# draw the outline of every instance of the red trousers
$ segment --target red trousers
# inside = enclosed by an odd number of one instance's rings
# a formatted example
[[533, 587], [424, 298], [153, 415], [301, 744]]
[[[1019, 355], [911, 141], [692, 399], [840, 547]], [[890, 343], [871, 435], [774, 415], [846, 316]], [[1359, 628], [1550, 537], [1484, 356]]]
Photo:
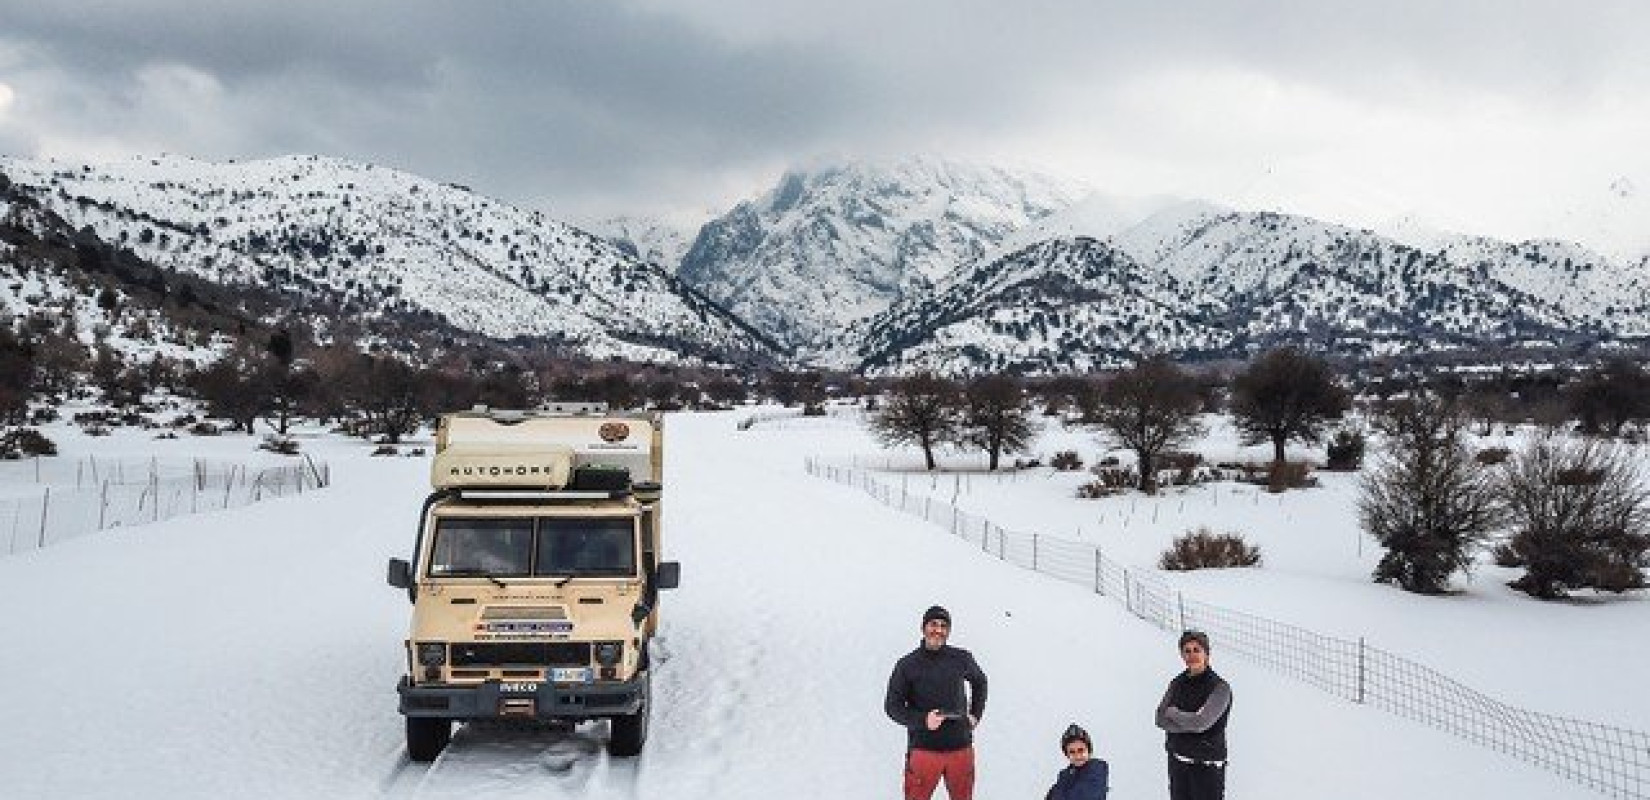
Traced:
[[958, 750], [950, 751], [909, 750], [907, 754], [903, 787], [905, 800], [930, 800], [942, 777], [950, 800], [972, 800], [975, 772], [973, 747]]

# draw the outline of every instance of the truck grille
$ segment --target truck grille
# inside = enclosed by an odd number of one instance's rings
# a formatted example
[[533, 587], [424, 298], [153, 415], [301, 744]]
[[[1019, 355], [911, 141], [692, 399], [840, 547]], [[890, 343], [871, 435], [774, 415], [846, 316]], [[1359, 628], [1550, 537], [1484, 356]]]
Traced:
[[451, 643], [451, 663], [454, 667], [508, 665], [566, 666], [583, 667], [591, 664], [591, 645], [587, 643], [559, 642], [485, 642], [481, 643]]

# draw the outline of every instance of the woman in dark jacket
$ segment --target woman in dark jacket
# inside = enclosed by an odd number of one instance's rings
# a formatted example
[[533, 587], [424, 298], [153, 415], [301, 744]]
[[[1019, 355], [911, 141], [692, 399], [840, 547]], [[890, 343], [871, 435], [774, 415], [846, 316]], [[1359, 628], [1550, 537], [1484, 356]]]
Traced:
[[1106, 800], [1108, 789], [1109, 767], [1106, 761], [1092, 757], [1092, 742], [1087, 731], [1072, 723], [1061, 737], [1061, 748], [1071, 764], [1059, 772], [1055, 782], [1046, 795], [1045, 800]]

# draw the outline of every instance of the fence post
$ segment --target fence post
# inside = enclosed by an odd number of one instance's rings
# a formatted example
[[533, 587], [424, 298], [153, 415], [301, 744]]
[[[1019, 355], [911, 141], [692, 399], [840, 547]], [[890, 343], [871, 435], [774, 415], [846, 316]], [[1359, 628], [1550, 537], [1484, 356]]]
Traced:
[[1177, 601], [1179, 621], [1179, 626], [1181, 631], [1188, 630], [1185, 617], [1184, 600], [1183, 593], [1177, 590]]
[[42, 502], [41, 520], [39, 533], [38, 548], [43, 549], [45, 542], [48, 515], [50, 492], [50, 488], [48, 485], [44, 491]]
[[1039, 552], [1040, 534], [1034, 533], [1032, 536], [1032, 568], [1034, 572], [1039, 571]]
[[1365, 641], [1364, 637], [1360, 637], [1358, 643], [1358, 662], [1356, 696], [1355, 702], [1363, 704], [1365, 700], [1365, 681], [1366, 677], [1365, 656]]
[[1098, 594], [1104, 595], [1103, 581], [1102, 576], [1102, 556], [1100, 548], [1096, 547], [1094, 551], [1094, 591]]
[[99, 531], [104, 530], [106, 526], [106, 521], [105, 523], [107, 504], [108, 482], [106, 481], [101, 484], [100, 501], [100, 510], [98, 528]]

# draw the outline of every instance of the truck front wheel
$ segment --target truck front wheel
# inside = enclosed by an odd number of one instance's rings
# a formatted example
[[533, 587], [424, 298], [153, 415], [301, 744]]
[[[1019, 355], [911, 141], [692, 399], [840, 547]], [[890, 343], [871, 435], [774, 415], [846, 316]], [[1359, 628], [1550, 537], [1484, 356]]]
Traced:
[[651, 702], [651, 672], [643, 672], [642, 704], [634, 714], [612, 718], [608, 752], [615, 757], [633, 757], [639, 755], [642, 750], [646, 740]]
[[432, 762], [450, 742], [452, 726], [451, 720], [440, 718], [416, 717], [406, 717], [406, 744], [409, 757], [414, 762]]

